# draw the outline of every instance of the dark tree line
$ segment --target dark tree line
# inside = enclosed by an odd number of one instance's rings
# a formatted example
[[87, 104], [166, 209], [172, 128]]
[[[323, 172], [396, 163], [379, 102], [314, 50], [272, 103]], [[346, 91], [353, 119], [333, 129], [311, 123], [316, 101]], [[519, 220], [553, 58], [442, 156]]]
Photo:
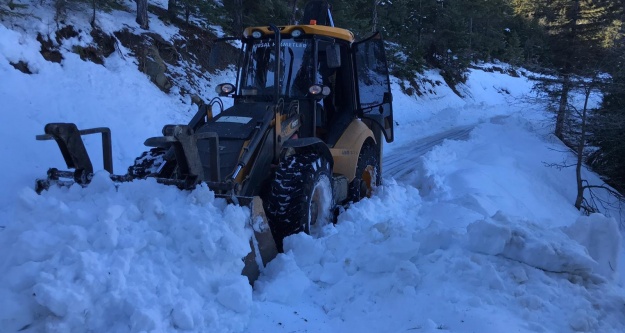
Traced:
[[[398, 1], [376, 0], [328, 0], [333, 8], [334, 19], [337, 25], [352, 30], [358, 37], [364, 37], [375, 29], [383, 32], [393, 52], [392, 70], [394, 74], [410, 79], [426, 65], [441, 68], [446, 78], [452, 84], [462, 81], [466, 70], [472, 61], [496, 59], [514, 64], [542, 64], [549, 60], [545, 29], [534, 19], [525, 19], [517, 10], [512, 0], [482, 0], [478, 1], [456, 0], [406, 0]], [[244, 26], [263, 25], [268, 23], [285, 24], [298, 21], [301, 17], [306, 0], [234, 0], [223, 2], [220, 15], [226, 20], [230, 33], [240, 33]]]

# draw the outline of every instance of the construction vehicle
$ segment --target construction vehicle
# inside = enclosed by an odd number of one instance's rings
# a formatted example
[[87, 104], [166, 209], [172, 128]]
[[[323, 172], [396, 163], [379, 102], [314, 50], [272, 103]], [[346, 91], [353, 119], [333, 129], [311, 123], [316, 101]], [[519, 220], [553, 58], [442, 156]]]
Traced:
[[[260, 267], [265, 265], [281, 251], [284, 237], [302, 231], [313, 234], [333, 218], [337, 209], [371, 195], [371, 191], [381, 182], [382, 141], [393, 142], [393, 122], [392, 99], [383, 41], [378, 33], [357, 43], [352, 32], [334, 26], [328, 4], [324, 1], [312, 1], [307, 4], [303, 20], [305, 24], [281, 26], [272, 25], [246, 28], [241, 38], [222, 38], [213, 48], [216, 56], [220, 45], [229, 46], [232, 40], [238, 40], [240, 45], [236, 84], [228, 83], [219, 84], [216, 89], [219, 96], [202, 106], [188, 124], [163, 126], [162, 136], [146, 139], [145, 145], [153, 148], [138, 158], [125, 175], [113, 175], [110, 131], [106, 128], [79, 130], [73, 123], [53, 123], [45, 125], [45, 134], [38, 136], [39, 140], [56, 140], [67, 164], [73, 171], [48, 170], [48, 178], [37, 180], [37, 191], [41, 192], [53, 185], [88, 185], [94, 170], [80, 135], [102, 133], [104, 167], [114, 181], [121, 182], [152, 177], [161, 183], [189, 190], [203, 182], [219, 197], [225, 198], [232, 203], [251, 206], [252, 216], [249, 226], [254, 230], [250, 253], [246, 258], [243, 273], [253, 282], [258, 275]], [[232, 107], [223, 110], [222, 98], [234, 98]]]

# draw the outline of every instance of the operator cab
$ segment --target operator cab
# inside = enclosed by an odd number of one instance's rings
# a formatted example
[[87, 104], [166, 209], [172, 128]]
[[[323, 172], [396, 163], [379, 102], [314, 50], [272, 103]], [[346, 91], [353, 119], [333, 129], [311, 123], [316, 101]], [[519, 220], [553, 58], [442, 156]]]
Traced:
[[[344, 131], [355, 118], [360, 118], [373, 126], [378, 126], [388, 142], [393, 141], [391, 94], [383, 43], [378, 34], [359, 42], [355, 42], [354, 34], [347, 30], [317, 23], [333, 24], [327, 7], [312, 8], [307, 8], [304, 18], [306, 25], [270, 26], [250, 27], [245, 29], [242, 38], [228, 38], [241, 41], [240, 54], [236, 85], [228, 85], [228, 91], [222, 91], [222, 96], [230, 95], [235, 98], [235, 104], [269, 102], [283, 106], [284, 112], [290, 112], [295, 104], [303, 124], [298, 131], [298, 137], [318, 137], [332, 148]], [[321, 1], [312, 1], [318, 5]]]
[[[276, 43], [274, 35], [267, 27], [247, 28], [244, 34], [242, 63], [238, 77], [237, 101], [242, 103], [270, 101], [277, 95], [286, 105], [297, 101], [304, 126], [300, 130], [299, 137], [317, 136], [331, 145], [338, 140], [338, 136], [332, 137], [326, 134], [343, 131], [329, 128], [335, 124], [342, 124], [345, 128], [355, 116], [355, 93], [349, 76], [352, 71], [349, 59], [349, 46], [354, 36], [347, 30], [339, 29], [338, 38], [317, 34], [322, 26], [308, 25], [306, 26], [288, 26], [280, 27], [279, 64], [276, 64]], [[275, 88], [276, 74], [279, 88]]]

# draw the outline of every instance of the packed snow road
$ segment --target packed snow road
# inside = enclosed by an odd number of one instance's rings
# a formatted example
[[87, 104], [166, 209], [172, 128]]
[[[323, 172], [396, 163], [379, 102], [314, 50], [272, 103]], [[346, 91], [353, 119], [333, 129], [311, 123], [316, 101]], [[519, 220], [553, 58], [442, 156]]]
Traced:
[[415, 141], [415, 142], [400, 148], [396, 148], [393, 154], [385, 157], [383, 161], [383, 176], [389, 178], [391, 177], [401, 181], [402, 176], [406, 175], [414, 170], [415, 161], [415, 157], [421, 156], [429, 151], [434, 147], [439, 145], [445, 140], [463, 140], [468, 138], [469, 134], [476, 125], [469, 125], [467, 126], [462, 126], [433, 135]]
[[[476, 124], [460, 126], [416, 140], [401, 147], [396, 148], [383, 159], [383, 177], [388, 178], [393, 178], [399, 182], [407, 175], [413, 172], [415, 168], [415, 159], [423, 155], [437, 146], [441, 144], [446, 140], [464, 140], [468, 139], [470, 132], [475, 128]], [[492, 123], [502, 123], [500, 122], [508, 116], [498, 116], [488, 119]]]

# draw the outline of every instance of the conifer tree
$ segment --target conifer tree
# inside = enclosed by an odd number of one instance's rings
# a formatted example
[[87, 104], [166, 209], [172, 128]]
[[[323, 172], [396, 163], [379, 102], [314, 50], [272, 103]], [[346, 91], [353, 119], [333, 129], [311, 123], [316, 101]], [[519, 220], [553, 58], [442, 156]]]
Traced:
[[600, 109], [590, 117], [590, 130], [592, 134], [590, 141], [593, 146], [597, 147], [588, 158], [588, 162], [594, 170], [607, 178], [608, 183], [623, 193], [625, 189], [625, 130], [625, 83], [625, 27], [623, 23], [625, 19], [625, 2], [612, 3], [611, 10], [613, 20], [608, 32], [604, 31], [603, 40], [604, 46], [608, 46], [609, 54], [607, 58], [611, 60], [607, 65], [607, 69], [611, 76], [611, 82], [604, 90], [604, 97]]

